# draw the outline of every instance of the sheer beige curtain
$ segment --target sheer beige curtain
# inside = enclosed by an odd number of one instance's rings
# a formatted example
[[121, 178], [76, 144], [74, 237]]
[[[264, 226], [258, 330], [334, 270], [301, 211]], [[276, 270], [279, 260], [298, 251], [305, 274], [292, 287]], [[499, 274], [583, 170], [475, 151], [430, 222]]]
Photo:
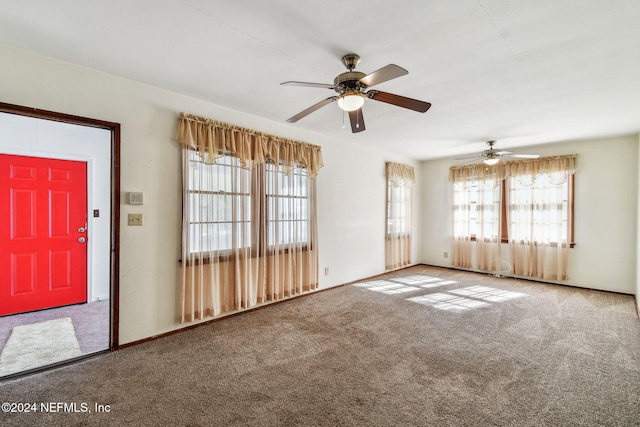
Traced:
[[453, 223], [453, 232], [451, 244], [451, 255], [450, 260], [452, 266], [467, 268], [472, 268], [472, 228], [474, 228], [471, 223], [473, 195], [469, 187], [474, 183], [466, 181], [453, 182], [453, 211], [452, 215]]
[[182, 305], [181, 321], [185, 322], [252, 307], [258, 304], [274, 301], [314, 289], [318, 286], [316, 195], [315, 177], [322, 164], [321, 147], [276, 137], [183, 113], [178, 121], [177, 140], [182, 144], [183, 170]]
[[476, 237], [476, 263], [478, 269], [486, 271], [499, 271], [501, 258], [501, 204], [501, 180], [495, 178], [487, 179], [478, 182], [477, 222]]
[[473, 268], [472, 254], [475, 241], [476, 268], [486, 271], [496, 271], [500, 269], [501, 217], [501, 183], [504, 176], [504, 170], [498, 167], [481, 164], [476, 164], [457, 167], [451, 167], [450, 172], [450, 180], [453, 184], [453, 233], [451, 245], [451, 265], [466, 268]]
[[415, 171], [413, 167], [398, 163], [386, 162], [387, 190], [387, 220], [385, 250], [385, 263], [386, 269], [394, 269], [411, 264], [412, 226], [411, 222], [412, 210], [412, 187], [415, 181]]
[[510, 162], [506, 167], [508, 177], [507, 182], [507, 221], [510, 257], [514, 272], [517, 275], [555, 280], [568, 280], [568, 270], [570, 246], [572, 242], [571, 190], [570, 180], [575, 171], [575, 156], [546, 157], [540, 160]]

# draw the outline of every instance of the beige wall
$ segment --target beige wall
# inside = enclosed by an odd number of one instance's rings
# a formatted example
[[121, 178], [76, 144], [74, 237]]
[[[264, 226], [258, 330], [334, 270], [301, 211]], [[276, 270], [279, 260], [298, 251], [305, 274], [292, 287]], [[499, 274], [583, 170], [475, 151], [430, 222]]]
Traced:
[[[325, 166], [318, 175], [320, 288], [326, 288], [384, 272], [385, 161], [404, 162], [418, 167], [418, 163], [403, 157], [304, 131], [283, 122], [270, 121], [122, 78], [0, 46], [0, 93], [4, 102], [121, 123], [122, 127], [121, 164], [121, 188], [123, 195], [130, 191], [144, 191], [144, 206], [121, 205], [120, 312], [120, 342], [126, 343], [180, 328], [178, 320], [181, 199], [180, 150], [173, 137], [179, 112], [183, 111], [285, 137], [322, 145]], [[144, 213], [144, 227], [127, 227], [125, 217], [131, 212]], [[420, 203], [415, 202], [414, 221], [419, 217]], [[417, 238], [414, 247], [415, 258], [419, 258]], [[414, 193], [419, 197], [419, 184]], [[323, 275], [326, 267], [330, 274]]]
[[[517, 151], [545, 155], [578, 154], [577, 167], [575, 178], [575, 245], [570, 254], [570, 280], [566, 283], [575, 286], [635, 294], [637, 290], [636, 275], [637, 266], [638, 190], [638, 135], [548, 144], [523, 148]], [[450, 159], [422, 162], [423, 193], [422, 261], [429, 264], [447, 266], [450, 260], [443, 257], [443, 252], [448, 251], [451, 232], [451, 187], [448, 181], [448, 168], [461, 162]], [[504, 245], [503, 255], [509, 253]]]

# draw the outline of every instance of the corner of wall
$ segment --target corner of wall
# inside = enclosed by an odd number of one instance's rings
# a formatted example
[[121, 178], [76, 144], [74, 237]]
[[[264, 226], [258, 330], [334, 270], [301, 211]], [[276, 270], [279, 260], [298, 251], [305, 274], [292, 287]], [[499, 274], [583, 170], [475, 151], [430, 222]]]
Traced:
[[[640, 318], [640, 206], [636, 205], [636, 209], [638, 220], [637, 232], [636, 241], [636, 290], [635, 294], [636, 308]], [[640, 202], [640, 149], [637, 160], [636, 167], [638, 183], [638, 199]], [[640, 147], [640, 133], [638, 133], [638, 144]]]

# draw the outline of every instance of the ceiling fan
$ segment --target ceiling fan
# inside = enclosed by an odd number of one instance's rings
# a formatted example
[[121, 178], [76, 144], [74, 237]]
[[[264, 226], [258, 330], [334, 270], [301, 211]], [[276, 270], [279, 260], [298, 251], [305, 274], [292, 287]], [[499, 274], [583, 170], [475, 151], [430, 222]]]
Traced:
[[535, 154], [521, 154], [513, 153], [509, 151], [500, 150], [493, 148], [496, 142], [497, 141], [487, 141], [486, 143], [489, 147], [489, 149], [483, 151], [478, 155], [467, 157], [457, 158], [454, 160], [479, 159], [483, 159], [483, 162], [487, 165], [494, 165], [498, 163], [504, 157], [517, 158], [532, 159], [539, 158], [539, 155]]
[[370, 87], [408, 74], [408, 71], [394, 64], [390, 64], [369, 74], [365, 74], [354, 69], [360, 61], [360, 57], [355, 54], [348, 54], [341, 59], [347, 70], [336, 77], [333, 84], [312, 83], [292, 81], [284, 82], [280, 85], [291, 86], [300, 86], [331, 89], [337, 92], [338, 96], [332, 96], [317, 103], [288, 119], [287, 122], [293, 123], [308, 115], [324, 106], [336, 101], [338, 106], [349, 114], [352, 132], [357, 133], [365, 130], [362, 109], [366, 99], [370, 99], [398, 106], [423, 113], [431, 107], [430, 103], [372, 89]]

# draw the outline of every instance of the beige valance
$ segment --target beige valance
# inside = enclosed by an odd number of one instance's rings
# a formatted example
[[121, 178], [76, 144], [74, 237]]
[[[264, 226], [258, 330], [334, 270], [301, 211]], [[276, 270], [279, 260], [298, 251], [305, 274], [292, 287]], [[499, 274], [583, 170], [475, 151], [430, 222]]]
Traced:
[[454, 182], [466, 182], [470, 181], [494, 179], [500, 180], [510, 177], [517, 177], [533, 182], [538, 174], [549, 174], [552, 178], [552, 182], [559, 183], [566, 181], [569, 175], [575, 174], [575, 165], [577, 154], [570, 155], [544, 157], [536, 159], [527, 159], [510, 161], [491, 166], [481, 163], [457, 166], [450, 167], [449, 181]]
[[467, 182], [479, 180], [484, 181], [491, 179], [496, 179], [500, 180], [505, 178], [505, 171], [502, 165], [485, 165], [483, 162], [478, 164], [473, 164], [458, 166], [453, 166], [450, 168], [449, 181], [454, 182]]
[[251, 168], [255, 165], [265, 163], [268, 159], [284, 167], [287, 172], [298, 167], [306, 169], [310, 176], [315, 176], [323, 165], [322, 155], [320, 146], [278, 137], [193, 115], [185, 113], [180, 113], [176, 136], [177, 141], [197, 151], [205, 164], [214, 164], [217, 159], [228, 154], [239, 157], [242, 167]]
[[391, 162], [386, 162], [386, 177], [392, 182], [394, 186], [405, 185], [405, 186], [415, 184], [415, 171], [412, 166]]
[[506, 176], [518, 177], [518, 181], [523, 181], [522, 183], [535, 181], [536, 176], [540, 174], [546, 174], [550, 176], [552, 184], [560, 184], [566, 182], [569, 176], [575, 174], [575, 164], [577, 155], [567, 155], [563, 156], [557, 156], [508, 162], [504, 165], [506, 172]]

